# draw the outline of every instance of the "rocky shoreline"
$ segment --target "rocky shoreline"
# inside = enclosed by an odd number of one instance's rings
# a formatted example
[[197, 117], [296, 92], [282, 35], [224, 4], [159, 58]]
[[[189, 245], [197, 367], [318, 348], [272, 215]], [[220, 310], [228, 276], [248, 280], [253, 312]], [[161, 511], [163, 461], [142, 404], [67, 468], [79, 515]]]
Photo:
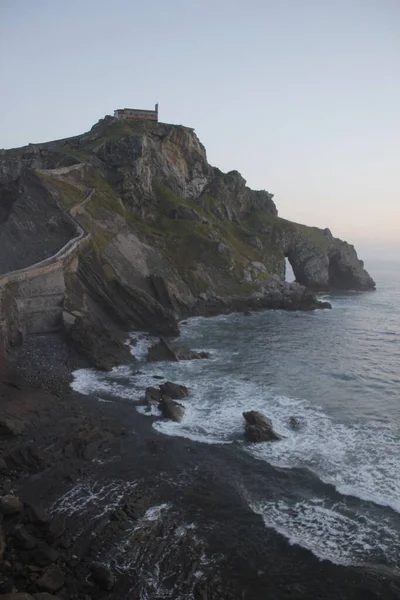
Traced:
[[[265, 493], [273, 497], [276, 476], [267, 464], [253, 464], [254, 460], [235, 449], [192, 442], [181, 438], [164, 437], [151, 427], [151, 419], [138, 414], [133, 402], [119, 401], [107, 403], [71, 392], [65, 384], [67, 370], [63, 341], [55, 337], [39, 342], [40, 352], [35, 352], [35, 339], [30, 340], [30, 351], [21, 355], [19, 373], [7, 373], [1, 382], [0, 427], [1, 469], [0, 504], [2, 537], [0, 571], [0, 598], [21, 600], [58, 598], [68, 600], [156, 598], [214, 600], [265, 599], [373, 599], [392, 600], [400, 598], [400, 577], [384, 569], [343, 567], [319, 560], [307, 550], [291, 545], [273, 530], [265, 529], [262, 519], [251, 511], [236, 482], [245, 481], [247, 487], [259, 485], [259, 480], [246, 479], [247, 473], [255, 472], [266, 485]], [[20, 374], [36, 373], [36, 380], [28, 384]], [[55, 386], [57, 368], [62, 377]], [[171, 395], [178, 390], [164, 388]], [[43, 347], [53, 349], [45, 355]]]

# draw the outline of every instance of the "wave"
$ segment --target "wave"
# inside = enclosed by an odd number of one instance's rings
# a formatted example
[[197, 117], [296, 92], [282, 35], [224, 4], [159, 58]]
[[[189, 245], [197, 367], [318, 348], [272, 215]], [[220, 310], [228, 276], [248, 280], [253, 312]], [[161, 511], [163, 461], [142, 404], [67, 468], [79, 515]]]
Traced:
[[274, 529], [286, 537], [291, 544], [296, 544], [311, 550], [319, 559], [326, 559], [337, 564], [354, 565], [370, 562], [387, 564], [397, 567], [400, 550], [400, 541], [396, 529], [387, 521], [383, 520], [381, 516], [377, 519], [365, 514], [358, 514], [348, 508], [345, 503], [337, 503], [333, 504], [321, 499], [313, 499], [308, 501], [302, 501], [291, 504], [285, 501], [271, 502], [256, 502], [250, 503], [251, 509], [262, 517], [265, 525]]

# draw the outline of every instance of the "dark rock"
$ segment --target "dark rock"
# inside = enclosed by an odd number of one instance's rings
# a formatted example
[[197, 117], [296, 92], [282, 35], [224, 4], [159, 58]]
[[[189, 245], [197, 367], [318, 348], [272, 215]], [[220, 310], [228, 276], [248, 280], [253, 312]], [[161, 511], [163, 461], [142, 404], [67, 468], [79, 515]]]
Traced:
[[252, 316], [252, 315], [251, 311], [246, 311], [242, 314], [245, 316]]
[[66, 334], [69, 342], [77, 353], [88, 360], [93, 366], [101, 370], [110, 370], [114, 365], [132, 362], [134, 359], [130, 352], [129, 348], [122, 339], [118, 339], [113, 333], [93, 316], [91, 318], [87, 317], [77, 317], [72, 325], [66, 328]]
[[110, 569], [105, 565], [99, 562], [93, 562], [91, 566], [91, 571], [93, 579], [102, 590], [110, 591], [114, 586], [115, 582], [115, 578]]
[[3, 531], [1, 524], [0, 525], [0, 564], [1, 564], [4, 552], [6, 547], [4, 534]]
[[64, 584], [64, 574], [60, 567], [56, 565], [52, 565], [47, 567], [41, 576], [37, 581], [37, 585], [41, 588], [50, 592], [55, 592], [62, 588]]
[[59, 538], [65, 533], [66, 529], [66, 524], [65, 520], [58, 518], [56, 518], [51, 521], [49, 525], [48, 530], [49, 537], [55, 540]]
[[1, 594], [0, 596], [0, 600], [33, 600], [33, 598], [30, 594], [21, 592], [23, 593], [13, 593]]
[[45, 524], [49, 522], [50, 520], [50, 516], [46, 510], [40, 507], [35, 505], [31, 505], [29, 508], [28, 513], [28, 517], [31, 523], [41, 524]]
[[9, 417], [0, 417], [0, 435], [5, 436], [19, 436], [24, 432], [25, 428], [25, 424], [17, 419]]
[[318, 305], [317, 308], [324, 309], [332, 309], [332, 305], [327, 301], [318, 301]]
[[16, 526], [12, 533], [16, 547], [22, 550], [31, 550], [35, 548], [38, 544], [38, 540], [29, 533], [24, 526], [20, 524]]
[[0, 457], [0, 472], [4, 472], [7, 471], [8, 467], [6, 462], [4, 458]]
[[246, 421], [245, 430], [245, 435], [247, 440], [251, 442], [256, 442], [275, 441], [283, 438], [273, 430], [272, 423], [270, 420], [258, 411], [250, 411], [242, 413]]
[[292, 416], [289, 419], [289, 427], [294, 431], [299, 431], [303, 426], [303, 424], [299, 418]]
[[34, 549], [30, 554], [30, 560], [35, 563], [39, 565], [46, 566], [57, 561], [59, 559], [60, 553], [55, 549], [43, 543], [41, 543], [38, 548]]
[[177, 422], [181, 421], [184, 414], [184, 407], [167, 396], [163, 396], [160, 405], [160, 407], [164, 416], [165, 417]]
[[166, 212], [166, 216], [172, 219], [181, 219], [206, 223], [208, 223], [208, 220], [200, 215], [197, 211], [189, 207], [184, 205], [179, 206], [174, 208]]
[[186, 397], [189, 395], [189, 391], [187, 387], [183, 385], [168, 381], [163, 384], [160, 387], [161, 394], [168, 396], [173, 399], [181, 399]]
[[210, 357], [210, 353], [202, 351], [200, 352], [193, 351], [191, 350], [187, 347], [181, 347], [176, 350], [176, 354], [178, 358], [178, 360], [187, 360], [202, 359], [206, 359]]
[[17, 513], [23, 511], [23, 504], [16, 495], [8, 494], [4, 496], [0, 496], [0, 512], [5, 515], [9, 515]]
[[48, 592], [40, 592], [42, 593], [37, 593], [33, 594], [33, 596], [34, 600], [60, 600], [59, 597], [55, 596], [55, 595], [47, 593]]
[[161, 392], [159, 389], [152, 387], [147, 387], [145, 391], [145, 403], [149, 406], [154, 405], [158, 405], [161, 400]]
[[168, 341], [164, 338], [160, 338], [158, 343], [154, 345], [149, 349], [147, 358], [149, 362], [168, 361], [173, 361], [177, 362], [179, 359], [177, 354]]

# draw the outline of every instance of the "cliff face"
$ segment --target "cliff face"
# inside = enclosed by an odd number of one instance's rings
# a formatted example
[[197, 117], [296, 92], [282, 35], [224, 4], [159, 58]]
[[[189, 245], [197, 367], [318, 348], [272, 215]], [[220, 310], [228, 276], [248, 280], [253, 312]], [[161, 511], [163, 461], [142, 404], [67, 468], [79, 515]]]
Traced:
[[[96, 321], [96, 328], [111, 321], [123, 327], [151, 329], [165, 333], [177, 333], [176, 320], [181, 315], [200, 312], [199, 302], [219, 297], [243, 298], [252, 294], [276, 307], [295, 307], [292, 294], [305, 295], [299, 288], [291, 291], [280, 282], [285, 273], [285, 256], [290, 260], [298, 282], [312, 289], [374, 289], [374, 284], [352, 246], [332, 236], [330, 232], [280, 219], [271, 193], [251, 190], [238, 172], [223, 173], [208, 164], [205, 150], [192, 129], [173, 125], [117, 121], [109, 117], [96, 124], [89, 133], [72, 138], [0, 152], [0, 273], [28, 266], [56, 253], [75, 235], [78, 225], [88, 234], [89, 242], [80, 250], [77, 268], [66, 273], [64, 309], [68, 330], [76, 334], [77, 322], [82, 328], [83, 316]], [[301, 307], [313, 307], [309, 295], [307, 302], [299, 301]]]

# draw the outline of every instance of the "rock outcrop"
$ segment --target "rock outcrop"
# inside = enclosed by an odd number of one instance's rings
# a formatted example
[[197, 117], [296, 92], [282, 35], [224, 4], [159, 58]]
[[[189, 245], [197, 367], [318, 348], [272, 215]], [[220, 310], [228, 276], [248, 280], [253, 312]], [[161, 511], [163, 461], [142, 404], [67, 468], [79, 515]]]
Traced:
[[245, 436], [248, 441], [258, 443], [258, 442], [277, 441], [283, 438], [282, 437], [273, 430], [272, 421], [258, 411], [248, 411], [243, 413], [243, 416], [246, 422], [245, 427]]
[[[98, 323], [106, 330], [101, 345], [107, 347], [106, 339], [129, 329], [143, 329], [159, 335], [178, 335], [178, 319], [189, 315], [262, 308], [307, 309], [322, 308], [310, 290], [337, 288], [367, 290], [375, 286], [352, 246], [332, 236], [330, 232], [280, 219], [271, 193], [251, 190], [237, 171], [224, 173], [208, 164], [205, 150], [192, 129], [173, 125], [117, 120], [107, 116], [82, 136], [0, 152], [0, 274], [34, 265], [53, 256], [81, 230], [85, 232], [85, 243], [57, 277], [66, 279], [58, 284], [64, 317], [54, 321], [54, 327], [64, 327], [75, 349], [104, 369], [121, 359], [120, 346], [93, 356], [95, 344], [88, 341], [90, 336], [100, 340]], [[19, 288], [7, 290], [0, 277], [0, 327], [3, 333], [0, 359], [6, 360], [18, 337]], [[290, 260], [299, 285], [285, 286], [285, 256]], [[3, 301], [7, 291], [14, 316], [6, 316]], [[29, 297], [29, 308], [34, 315], [36, 299]], [[35, 324], [35, 333], [40, 327], [40, 321]]]

